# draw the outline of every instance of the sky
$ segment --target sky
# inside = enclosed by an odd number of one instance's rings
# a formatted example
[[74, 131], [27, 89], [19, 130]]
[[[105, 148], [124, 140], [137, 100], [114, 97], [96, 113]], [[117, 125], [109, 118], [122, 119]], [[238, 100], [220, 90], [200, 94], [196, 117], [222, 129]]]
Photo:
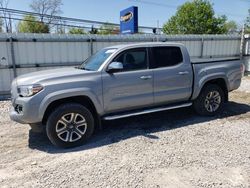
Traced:
[[[63, 13], [62, 16], [82, 19], [100, 21], [114, 23], [119, 23], [119, 11], [131, 6], [138, 6], [139, 16], [139, 25], [142, 26], [157, 27], [157, 21], [159, 21], [160, 28], [171, 16], [175, 14], [177, 7], [181, 5], [187, 1], [183, 0], [120, 0], [63, 0], [63, 4], [62, 9]], [[234, 20], [240, 25], [242, 25], [248, 14], [248, 10], [250, 7], [250, 0], [210, 0], [213, 5], [216, 15], [226, 15], [229, 20]], [[31, 11], [29, 5], [32, 0], [10, 0], [8, 8], [23, 10], [27, 11]]]

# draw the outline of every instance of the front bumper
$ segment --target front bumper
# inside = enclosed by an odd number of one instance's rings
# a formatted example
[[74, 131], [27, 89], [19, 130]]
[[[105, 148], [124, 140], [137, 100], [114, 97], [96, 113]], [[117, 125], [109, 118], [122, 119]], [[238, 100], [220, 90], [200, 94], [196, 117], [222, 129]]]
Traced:
[[16, 108], [12, 107], [9, 116], [10, 114], [10, 119], [16, 122], [23, 124], [27, 124], [30, 123], [26, 120], [25, 119], [23, 114], [19, 114], [15, 109]]
[[[18, 97], [17, 99], [13, 100], [12, 101], [12, 106], [9, 116], [10, 114], [10, 119], [19, 123], [24, 124], [38, 123], [42, 121], [42, 119], [39, 119], [38, 113], [39, 109], [39, 105], [32, 102], [33, 101], [32, 98], [26, 98]], [[16, 109], [17, 105], [21, 106], [22, 107], [22, 111], [21, 112]]]

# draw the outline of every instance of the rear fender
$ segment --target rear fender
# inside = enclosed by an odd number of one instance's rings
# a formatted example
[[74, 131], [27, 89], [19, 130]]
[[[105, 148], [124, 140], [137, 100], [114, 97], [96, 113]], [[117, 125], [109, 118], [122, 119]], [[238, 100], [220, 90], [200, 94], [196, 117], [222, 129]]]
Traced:
[[199, 81], [200, 82], [195, 82], [194, 85], [195, 83], [194, 87], [194, 91], [191, 99], [194, 100], [198, 97], [201, 91], [205, 84], [206, 84], [214, 80], [219, 79], [223, 79], [225, 81], [227, 89], [227, 91], [229, 87], [229, 83], [227, 78], [225, 74], [223, 73], [216, 73], [214, 74], [210, 74], [202, 77]]

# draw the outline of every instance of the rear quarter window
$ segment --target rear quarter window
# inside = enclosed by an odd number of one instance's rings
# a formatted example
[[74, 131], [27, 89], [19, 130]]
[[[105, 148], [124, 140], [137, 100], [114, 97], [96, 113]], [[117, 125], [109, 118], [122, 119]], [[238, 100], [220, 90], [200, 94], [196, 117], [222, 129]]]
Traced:
[[153, 59], [152, 59], [154, 63], [153, 67], [155, 68], [162, 67], [167, 67], [176, 65], [182, 62], [183, 62], [183, 58], [181, 50], [179, 47], [153, 47], [152, 49], [152, 53]]

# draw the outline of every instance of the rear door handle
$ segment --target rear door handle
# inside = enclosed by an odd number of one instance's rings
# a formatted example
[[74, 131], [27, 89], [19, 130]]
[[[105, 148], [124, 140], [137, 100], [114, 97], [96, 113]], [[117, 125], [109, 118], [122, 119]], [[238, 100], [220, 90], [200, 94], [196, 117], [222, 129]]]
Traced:
[[182, 71], [177, 74], [181, 75], [185, 75], [190, 73], [187, 71]]
[[147, 76], [141, 76], [140, 79], [145, 80], [151, 79], [153, 77], [149, 75]]

